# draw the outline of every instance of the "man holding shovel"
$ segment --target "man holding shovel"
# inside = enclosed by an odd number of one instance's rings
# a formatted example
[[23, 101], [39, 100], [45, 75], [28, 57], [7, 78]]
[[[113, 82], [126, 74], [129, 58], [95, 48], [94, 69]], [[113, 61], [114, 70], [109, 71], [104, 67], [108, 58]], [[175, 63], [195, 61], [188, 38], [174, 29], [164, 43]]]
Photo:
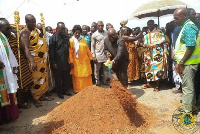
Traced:
[[108, 56], [106, 57], [111, 59], [110, 63], [112, 70], [116, 73], [117, 77], [122, 85], [125, 87], [129, 86], [128, 85], [127, 70], [129, 59], [128, 51], [127, 51], [123, 38], [119, 37], [118, 36], [114, 28], [110, 28], [108, 31], [108, 36], [105, 38], [104, 43], [104, 53]]

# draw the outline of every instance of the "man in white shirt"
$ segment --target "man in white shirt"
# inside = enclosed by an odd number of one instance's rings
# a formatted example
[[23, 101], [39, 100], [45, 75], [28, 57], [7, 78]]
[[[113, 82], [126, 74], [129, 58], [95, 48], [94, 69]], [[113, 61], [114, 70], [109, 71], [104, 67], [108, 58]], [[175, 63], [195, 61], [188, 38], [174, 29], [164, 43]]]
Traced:
[[103, 30], [104, 26], [104, 23], [102, 21], [98, 21], [97, 25], [97, 29], [99, 29], [92, 35], [91, 42], [91, 52], [96, 62], [94, 65], [94, 73], [96, 82], [96, 86], [100, 86], [100, 78], [99, 80], [100, 73], [100, 69], [103, 68], [103, 84], [107, 85], [107, 81], [106, 72], [107, 68], [103, 63], [107, 61], [106, 55], [104, 53], [104, 40], [107, 36], [107, 35], [106, 31]]

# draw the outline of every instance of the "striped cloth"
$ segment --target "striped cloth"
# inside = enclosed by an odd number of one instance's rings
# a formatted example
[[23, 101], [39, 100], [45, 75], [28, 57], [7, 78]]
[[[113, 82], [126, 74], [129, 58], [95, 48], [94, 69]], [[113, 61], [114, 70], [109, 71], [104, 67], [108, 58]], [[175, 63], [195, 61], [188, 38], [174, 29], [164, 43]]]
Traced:
[[[33, 80], [31, 71], [30, 71], [28, 63], [24, 53], [23, 52], [23, 51], [20, 52], [21, 62], [21, 75], [22, 79], [21, 77], [23, 88], [26, 90], [28, 90], [30, 85], [33, 83]], [[18, 48], [17, 43], [17, 39], [15, 35], [13, 34], [12, 34], [7, 37], [7, 38], [13, 52], [19, 64], [18, 56], [18, 52], [17, 50]], [[20, 76], [18, 71], [17, 75], [18, 79], [18, 84], [20, 89], [22, 89], [21, 87], [20, 80]]]

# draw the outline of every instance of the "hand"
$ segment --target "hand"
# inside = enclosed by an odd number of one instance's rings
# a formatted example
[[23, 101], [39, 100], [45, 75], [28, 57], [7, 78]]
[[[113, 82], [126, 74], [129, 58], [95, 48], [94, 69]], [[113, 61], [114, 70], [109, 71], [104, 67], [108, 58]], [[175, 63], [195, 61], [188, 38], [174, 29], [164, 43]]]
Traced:
[[36, 61], [32, 61], [30, 64], [31, 68], [33, 71], [37, 71], [37, 66], [35, 62]]
[[107, 56], [109, 59], [112, 55], [111, 56], [110, 52], [107, 52]]
[[113, 59], [111, 62], [110, 60], [111, 69], [113, 67], [114, 61]]
[[4, 63], [0, 61], [0, 69], [3, 69], [5, 67]]
[[175, 68], [175, 72], [179, 74], [181, 77], [183, 75], [184, 65], [182, 64], [176, 64]]
[[74, 64], [72, 62], [70, 65], [70, 68], [74, 68]]
[[141, 45], [145, 48], [149, 48], [150, 46], [146, 44]]
[[18, 73], [18, 71], [17, 67], [13, 67], [13, 73], [16, 74]]
[[57, 64], [54, 64], [53, 67], [54, 69], [58, 69], [58, 68]]
[[143, 36], [143, 32], [139, 32], [139, 34], [137, 36], [140, 38], [144, 37]]
[[96, 63], [97, 63], [97, 60], [94, 56], [93, 58], [93, 62]]

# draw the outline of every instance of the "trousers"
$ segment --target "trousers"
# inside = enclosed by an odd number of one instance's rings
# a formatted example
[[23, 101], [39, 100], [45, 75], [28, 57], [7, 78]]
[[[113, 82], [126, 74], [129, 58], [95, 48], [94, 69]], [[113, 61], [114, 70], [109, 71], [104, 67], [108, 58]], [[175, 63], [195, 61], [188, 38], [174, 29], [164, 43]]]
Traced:
[[64, 71], [60, 71], [56, 69], [53, 69], [54, 76], [55, 80], [55, 88], [57, 93], [62, 93], [68, 91], [68, 88], [69, 90], [71, 80], [70, 79], [70, 70]]
[[193, 112], [192, 111], [192, 105], [193, 107], [196, 103], [196, 98], [194, 84], [195, 75], [198, 69], [198, 65], [185, 65], [184, 68], [183, 75], [181, 76], [182, 80], [182, 88], [183, 94], [182, 98], [183, 106], [183, 110], [187, 113]]
[[94, 74], [96, 82], [96, 84], [100, 84], [100, 73], [101, 75], [100, 70], [102, 67], [103, 71], [103, 82], [106, 82], [108, 78], [108, 67], [105, 66], [103, 62], [99, 62], [101, 63], [95, 63], [94, 66]]

